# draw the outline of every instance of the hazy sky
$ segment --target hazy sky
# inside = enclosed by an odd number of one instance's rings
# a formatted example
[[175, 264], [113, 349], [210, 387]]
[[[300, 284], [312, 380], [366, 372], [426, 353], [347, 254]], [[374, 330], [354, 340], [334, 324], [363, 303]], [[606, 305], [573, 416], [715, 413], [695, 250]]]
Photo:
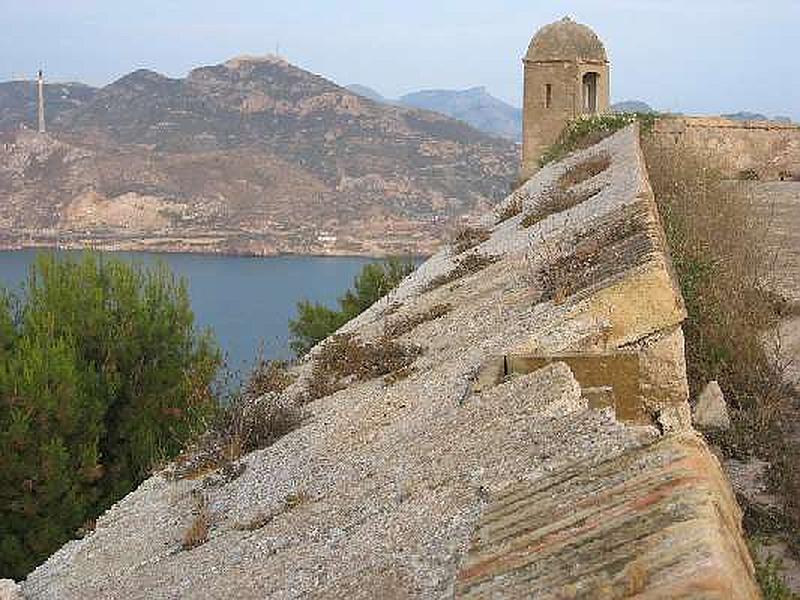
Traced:
[[541, 26], [567, 14], [593, 27], [605, 42], [612, 62], [612, 99], [642, 99], [663, 110], [712, 114], [746, 109], [772, 115], [788, 115], [800, 121], [800, 79], [797, 62], [800, 33], [800, 0], [530, 0], [524, 1], [480, 0], [348, 0], [335, 2], [318, 0], [136, 0], [0, 0], [0, 80], [33, 74], [41, 64], [51, 80], [78, 80], [102, 86], [136, 68], [147, 67], [172, 76], [183, 76], [194, 66], [218, 63], [236, 55], [273, 53], [277, 44], [290, 62], [344, 84], [363, 83], [390, 97], [425, 88], [464, 88], [483, 84], [496, 96], [517, 105], [521, 103], [522, 72], [520, 60], [533, 33]]

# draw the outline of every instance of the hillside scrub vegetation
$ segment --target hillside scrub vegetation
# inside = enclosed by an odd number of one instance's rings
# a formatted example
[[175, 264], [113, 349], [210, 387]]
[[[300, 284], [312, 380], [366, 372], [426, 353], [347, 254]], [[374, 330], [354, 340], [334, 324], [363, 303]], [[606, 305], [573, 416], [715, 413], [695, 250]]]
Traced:
[[320, 341], [328, 337], [350, 320], [364, 311], [394, 288], [409, 274], [416, 268], [411, 260], [391, 258], [379, 263], [373, 263], [366, 265], [355, 279], [352, 288], [338, 299], [339, 310], [331, 309], [321, 304], [304, 300], [299, 302], [297, 306], [298, 315], [296, 319], [290, 320], [289, 327], [291, 338], [290, 346], [297, 356], [303, 356]]
[[772, 254], [766, 242], [768, 222], [758, 216], [753, 200], [744, 187], [733, 181], [726, 181], [711, 157], [702, 156], [687, 149], [665, 149], [651, 142], [645, 145], [650, 178], [664, 224], [670, 251], [688, 313], [684, 326], [689, 383], [695, 397], [709, 380], [717, 380], [735, 411], [739, 426], [748, 428], [748, 435], [742, 435], [742, 442], [752, 439], [755, 443], [775, 425], [786, 391], [781, 384], [781, 375], [763, 346], [762, 333], [777, 324], [781, 317], [782, 301], [765, 287], [773, 263]]
[[155, 465], [174, 457], [217, 409], [212, 385], [221, 362], [220, 353], [210, 334], [197, 331], [186, 287], [162, 265], [148, 268], [88, 253], [81, 258], [64, 258], [45, 253], [38, 257], [18, 298], [5, 291], [0, 296], [0, 577], [21, 578], [80, 529], [89, 529], [99, 514], [145, 479]]

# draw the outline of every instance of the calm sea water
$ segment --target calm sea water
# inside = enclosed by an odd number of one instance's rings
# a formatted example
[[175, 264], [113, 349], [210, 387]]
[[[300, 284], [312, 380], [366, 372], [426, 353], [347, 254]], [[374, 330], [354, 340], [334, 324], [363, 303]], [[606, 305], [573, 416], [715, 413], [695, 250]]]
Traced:
[[[289, 358], [287, 321], [296, 315], [296, 303], [303, 298], [335, 307], [337, 297], [350, 287], [355, 276], [371, 259], [359, 258], [299, 257], [295, 256], [262, 258], [180, 254], [114, 253], [115, 257], [147, 264], [162, 260], [178, 275], [186, 278], [198, 325], [211, 327], [227, 356], [230, 369], [246, 372], [262, 346], [265, 358]], [[18, 251], [0, 252], [0, 284], [17, 291], [26, 278], [29, 267], [38, 251]]]

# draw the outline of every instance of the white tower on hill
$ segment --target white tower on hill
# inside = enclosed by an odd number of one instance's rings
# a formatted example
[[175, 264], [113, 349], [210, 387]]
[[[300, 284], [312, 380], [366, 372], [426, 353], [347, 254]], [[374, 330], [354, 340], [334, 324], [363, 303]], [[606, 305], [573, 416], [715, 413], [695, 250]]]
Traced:
[[45, 125], [45, 115], [44, 92], [44, 83], [43, 72], [40, 68], [38, 72], [38, 77], [37, 81], [38, 85], [38, 131], [43, 134], [46, 130]]

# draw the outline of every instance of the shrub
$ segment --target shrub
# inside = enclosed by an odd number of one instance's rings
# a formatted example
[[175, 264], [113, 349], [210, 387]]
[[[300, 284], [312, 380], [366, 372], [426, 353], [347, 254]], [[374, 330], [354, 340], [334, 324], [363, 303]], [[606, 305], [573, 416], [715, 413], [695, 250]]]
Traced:
[[7, 294], [0, 295], [0, 489], [0, 576], [19, 578], [75, 534], [77, 530], [142, 481], [158, 461], [174, 456], [215, 410], [216, 402], [210, 388], [221, 358], [210, 336], [196, 332], [185, 284], [173, 277], [163, 265], [148, 269], [88, 253], [80, 260], [40, 255], [30, 272], [23, 296], [15, 304]]
[[464, 256], [456, 263], [455, 267], [448, 272], [438, 276], [432, 279], [427, 286], [426, 291], [434, 289], [440, 286], [457, 280], [470, 274], [476, 273], [495, 263], [499, 260], [499, 256], [485, 255], [477, 252], [473, 252]]
[[640, 122], [643, 133], [651, 130], [657, 118], [655, 113], [614, 113], [579, 117], [570, 121], [552, 146], [545, 151], [539, 161], [539, 167], [560, 160], [576, 150], [588, 148], [617, 131], [635, 122]]
[[452, 244], [456, 254], [461, 254], [481, 244], [490, 238], [490, 234], [486, 229], [467, 226], [459, 228], [454, 237]]
[[373, 341], [362, 341], [349, 332], [332, 336], [322, 347], [315, 357], [310, 381], [306, 393], [306, 401], [311, 401], [331, 394], [356, 381], [365, 381], [393, 373], [410, 366], [423, 350], [417, 346], [400, 344], [385, 336]]
[[228, 470], [222, 476], [227, 479], [232, 479], [231, 475], [237, 475], [242, 472], [233, 467], [232, 463], [247, 453], [270, 446], [282, 437], [299, 426], [302, 421], [302, 411], [297, 405], [282, 394], [294, 379], [288, 372], [286, 364], [279, 361], [265, 361], [261, 359], [240, 391], [234, 392], [220, 408], [210, 428], [184, 451], [172, 468], [170, 475], [177, 478], [196, 478], [218, 469]]
[[496, 224], [499, 224], [519, 214], [523, 211], [524, 205], [522, 198], [519, 194], [514, 194], [508, 201], [497, 210], [497, 217]]
[[243, 396], [250, 398], [256, 398], [272, 392], [279, 393], [283, 392], [294, 380], [294, 376], [289, 373], [287, 363], [280, 361], [269, 361], [259, 358], [243, 389]]
[[755, 574], [763, 595], [764, 600], [800, 600], [800, 596], [794, 594], [788, 586], [784, 578], [783, 573], [784, 568], [781, 561], [769, 557], [765, 561], [755, 560]]
[[289, 321], [289, 328], [292, 339], [290, 345], [297, 356], [302, 356], [322, 340], [329, 336], [350, 320], [368, 308], [394, 288], [410, 273], [415, 269], [413, 262], [392, 258], [383, 262], [366, 265], [355, 279], [353, 289], [349, 290], [338, 300], [340, 310], [333, 310], [322, 305], [305, 300], [298, 303], [298, 318]]
[[278, 393], [271, 392], [261, 396], [252, 398], [241, 396], [236, 399], [223, 410], [220, 429], [231, 450], [227, 453], [230, 461], [255, 450], [266, 448], [298, 426], [301, 420], [300, 411], [294, 404]]

